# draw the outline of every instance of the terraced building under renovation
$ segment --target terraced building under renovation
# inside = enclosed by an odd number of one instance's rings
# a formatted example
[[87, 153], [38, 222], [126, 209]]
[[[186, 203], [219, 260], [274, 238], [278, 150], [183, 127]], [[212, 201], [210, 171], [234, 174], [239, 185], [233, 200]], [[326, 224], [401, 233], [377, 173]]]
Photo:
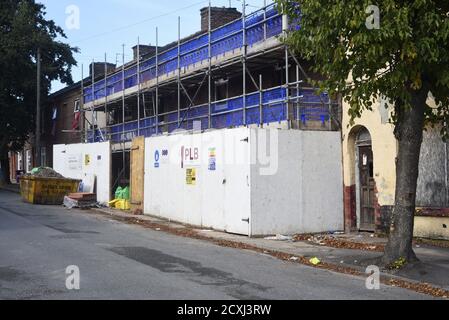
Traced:
[[156, 45], [134, 46], [134, 60], [107, 73], [108, 64], [104, 64], [105, 72], [97, 76], [101, 63], [91, 64], [91, 79], [82, 82], [83, 137], [79, 144], [54, 146], [54, 168], [65, 175], [84, 179], [84, 185], [95, 184], [99, 200], [107, 204], [118, 186], [130, 185], [132, 210], [191, 224], [250, 236], [270, 234], [340, 230], [344, 228], [341, 150], [341, 103], [325, 94], [319, 94], [306, 80], [320, 76], [310, 72], [307, 64], [297, 58], [282, 41], [283, 32], [298, 25], [279, 13], [274, 4], [249, 14], [230, 8], [205, 7], [201, 11], [202, 31], [164, 46], [159, 46], [156, 29]]

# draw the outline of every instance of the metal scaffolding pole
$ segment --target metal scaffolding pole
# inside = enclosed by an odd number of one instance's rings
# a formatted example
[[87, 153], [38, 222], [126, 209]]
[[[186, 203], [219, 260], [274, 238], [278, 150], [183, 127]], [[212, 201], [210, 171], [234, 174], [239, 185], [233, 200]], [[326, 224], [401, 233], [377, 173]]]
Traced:
[[93, 59], [92, 61], [91, 70], [92, 98], [91, 117], [92, 123], [91, 121], [92, 131], [92, 143], [96, 142], [95, 141], [95, 120], [94, 111], [95, 105], [94, 107], [95, 95], [95, 89], [94, 85], [95, 79], [95, 60]]
[[156, 98], [155, 96], [156, 108], [155, 122], [156, 130], [156, 135], [160, 134], [159, 133], [159, 61], [158, 57], [159, 53], [158, 38], [158, 29], [156, 26]]
[[108, 71], [107, 64], [107, 53], [105, 53], [105, 57], [104, 72], [104, 77], [105, 85], [104, 83], [105, 89], [105, 111], [106, 127], [108, 127], [108, 119], [109, 121], [108, 112], [108, 98], [107, 75]]
[[35, 144], [35, 166], [40, 168], [41, 164], [41, 125], [42, 116], [41, 113], [41, 49], [39, 48], [37, 49], [36, 64], [37, 69], [36, 76], [36, 87], [37, 85], [36, 92], [36, 123]]
[[177, 99], [178, 97], [177, 105], [178, 103], [177, 110], [178, 128], [180, 127], [181, 115], [180, 117], [181, 111], [181, 70], [180, 55], [180, 51], [181, 31], [181, 19], [179, 15], [178, 17], [178, 37], [177, 58], [177, 68], [178, 70], [177, 75], [178, 73], [177, 80], [177, 89], [178, 93]]
[[246, 119], [246, 67], [247, 46], [246, 39], [246, 0], [243, 0], [242, 7], [243, 5], [242, 11], [243, 41], [243, 55], [242, 59], [243, 69], [243, 124], [245, 127], [247, 122]]
[[123, 144], [122, 157], [122, 169], [124, 174], [125, 172], [125, 165], [126, 161], [125, 146], [126, 148], [125, 139], [125, 51], [124, 53], [125, 48], [125, 44], [123, 44], [122, 47], [122, 140]]
[[267, 18], [266, 12], [267, 2], [268, 1], [264, 0], [264, 21], [263, 25], [264, 33], [264, 41], [266, 41], [267, 37], [267, 29], [266, 16]]
[[261, 128], [262, 128], [264, 123], [263, 122], [263, 77], [261, 73], [259, 76], [259, 123]]
[[81, 135], [81, 143], [86, 142], [87, 142], [87, 130], [86, 132], [87, 127], [86, 122], [86, 114], [84, 106], [84, 68], [82, 63], [81, 66], [81, 102], [80, 100], [81, 109], [83, 117], [83, 127], [84, 135]]
[[141, 82], [140, 79], [140, 37], [138, 37], [137, 43], [137, 81], [138, 85], [137, 102], [137, 127], [137, 136], [140, 136], [140, 112], [141, 114], [140, 107]]
[[300, 66], [296, 65], [296, 97], [297, 95], [296, 102], [296, 116], [299, 124], [299, 118], [300, 120], [299, 113], [299, 105], [300, 100], [299, 95], [300, 97], [300, 82], [299, 78], [300, 72], [299, 67]]
[[[290, 124], [289, 103], [289, 96], [290, 98], [289, 87], [290, 82], [289, 79], [289, 52], [288, 47], [289, 46], [285, 45], [285, 77], [286, 99], [286, 119], [289, 130], [290, 128]], [[286, 36], [288, 32], [289, 26], [288, 16], [285, 14], [283, 14], [282, 19], [282, 23], [283, 35]]]
[[212, 62], [211, 41], [211, 1], [209, 1], [208, 22], [208, 128], [211, 129], [212, 127], [211, 119], [212, 107], [212, 96], [211, 92], [212, 88]]
[[286, 100], [286, 119], [289, 130], [290, 128], [290, 123], [289, 104], [289, 95], [290, 97], [289, 90], [289, 55], [288, 48], [289, 47], [285, 46], [285, 76]]

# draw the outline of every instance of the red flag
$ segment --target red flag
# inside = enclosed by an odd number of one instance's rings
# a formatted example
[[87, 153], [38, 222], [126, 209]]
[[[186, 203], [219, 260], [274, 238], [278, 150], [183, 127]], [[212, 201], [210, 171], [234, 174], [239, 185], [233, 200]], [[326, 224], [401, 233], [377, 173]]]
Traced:
[[79, 128], [79, 125], [81, 112], [75, 112], [75, 116], [73, 121], [72, 124], [72, 130], [75, 130]]

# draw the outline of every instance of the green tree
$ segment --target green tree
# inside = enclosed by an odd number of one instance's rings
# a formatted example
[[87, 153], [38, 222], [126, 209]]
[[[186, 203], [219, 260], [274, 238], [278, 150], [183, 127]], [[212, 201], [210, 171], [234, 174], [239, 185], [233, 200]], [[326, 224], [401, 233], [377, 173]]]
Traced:
[[[392, 213], [389, 239], [382, 261], [387, 266], [399, 260], [409, 262], [416, 260], [412, 245], [417, 183], [420, 151], [424, 127], [437, 123], [442, 125], [442, 137], [448, 137], [449, 103], [449, 3], [444, 0], [278, 0], [277, 2], [290, 19], [299, 23], [300, 28], [289, 32], [285, 40], [298, 55], [311, 62], [314, 71], [322, 74], [326, 80], [319, 83], [321, 89], [342, 95], [349, 105], [349, 114], [352, 122], [367, 110], [372, 110], [373, 102], [383, 95], [395, 107], [391, 121], [395, 127], [394, 133], [398, 143], [398, 152], [396, 164], [396, 186], [395, 205]], [[437, 107], [432, 109], [426, 103], [429, 93], [434, 97]], [[379, 29], [374, 23], [376, 9], [376, 5], [380, 14]]]
[[45, 7], [32, 0], [5, 0], [0, 2], [0, 138], [0, 158], [4, 181], [9, 183], [8, 151], [18, 151], [24, 144], [35, 127], [36, 105], [36, 83], [37, 66], [36, 59], [38, 47], [42, 54], [41, 62], [42, 66], [41, 86], [42, 104], [45, 104], [45, 99], [48, 95], [53, 80], [60, 79], [63, 83], [72, 84], [71, 69], [76, 63], [72, 54], [76, 49], [58, 40], [65, 37], [63, 30], [52, 21], [45, 19]]

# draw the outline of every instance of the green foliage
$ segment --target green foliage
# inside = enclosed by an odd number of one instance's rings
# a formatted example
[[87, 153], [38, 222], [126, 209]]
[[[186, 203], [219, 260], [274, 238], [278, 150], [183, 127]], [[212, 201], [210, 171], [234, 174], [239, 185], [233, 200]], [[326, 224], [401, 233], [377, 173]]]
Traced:
[[401, 269], [407, 264], [407, 260], [405, 258], [401, 257], [393, 262], [387, 266], [386, 267], [387, 269], [392, 270], [397, 270]]
[[21, 148], [34, 126], [36, 99], [36, 57], [37, 49], [40, 48], [42, 53], [42, 78], [41, 82], [42, 90], [42, 104], [44, 105], [51, 86], [51, 81], [59, 79], [64, 83], [72, 84], [71, 67], [76, 64], [72, 54], [76, 49], [58, 40], [58, 38], [65, 38], [63, 30], [52, 21], [45, 19], [45, 7], [32, 0], [5, 0], [0, 2], [0, 113], [0, 153]]
[[[361, 116], [363, 111], [372, 109], [373, 101], [382, 95], [392, 103], [405, 108], [413, 108], [413, 96], [419, 92], [431, 92], [438, 107], [433, 109], [427, 106], [426, 117], [427, 123], [444, 123], [443, 136], [448, 136], [449, 108], [449, 3], [445, 0], [295, 0], [275, 0], [292, 21], [300, 21], [300, 30], [290, 32], [285, 40], [302, 58], [311, 61], [315, 72], [320, 73], [327, 79], [318, 83], [322, 90], [328, 90], [334, 94], [341, 94], [350, 105], [349, 114], [352, 120]], [[377, 5], [380, 10], [380, 29], [367, 29], [366, 22], [372, 12], [367, 11], [368, 5]], [[392, 122], [397, 124], [398, 117], [393, 115]]]

